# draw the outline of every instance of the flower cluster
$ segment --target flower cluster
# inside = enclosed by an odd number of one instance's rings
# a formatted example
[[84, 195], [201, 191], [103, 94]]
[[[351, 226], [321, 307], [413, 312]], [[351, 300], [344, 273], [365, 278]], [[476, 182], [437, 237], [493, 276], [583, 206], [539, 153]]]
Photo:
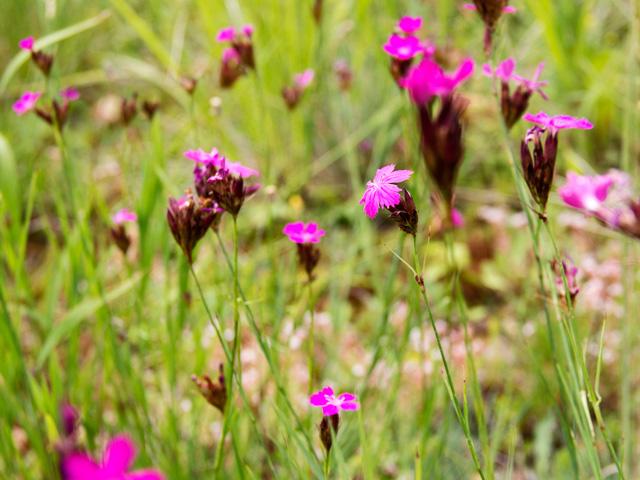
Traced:
[[220, 86], [223, 88], [229, 88], [235, 83], [237, 79], [244, 75], [251, 69], [255, 69], [254, 48], [252, 38], [254, 29], [252, 25], [245, 25], [239, 30], [234, 27], [227, 27], [219, 31], [216, 40], [219, 42], [225, 42], [231, 45], [223, 50], [222, 56], [220, 74]]
[[[542, 88], [547, 82], [538, 80], [545, 64], [540, 63], [536, 69], [532, 79], [527, 79], [516, 74], [515, 71], [516, 63], [513, 58], [509, 58], [498, 65], [495, 70], [488, 64], [483, 65], [483, 73], [488, 76], [498, 78], [501, 83], [501, 112], [506, 126], [510, 129], [522, 116], [527, 109], [530, 99], [534, 92], [538, 92], [544, 99], [548, 99]], [[513, 94], [510, 90], [510, 83], [512, 80], [516, 82], [517, 86]]]
[[396, 32], [389, 36], [388, 40], [383, 46], [384, 51], [391, 57], [390, 71], [397, 84], [402, 87], [405, 78], [415, 58], [420, 55], [424, 55], [430, 58], [435, 52], [433, 46], [428, 43], [423, 43], [415, 34], [421, 29], [423, 21], [421, 17], [412, 17], [406, 16], [400, 19], [396, 27]]
[[24, 92], [20, 98], [13, 104], [12, 109], [18, 116], [22, 116], [32, 111], [40, 118], [49, 125], [62, 129], [66, 123], [68, 118], [69, 109], [71, 102], [77, 101], [80, 97], [78, 90], [72, 87], [69, 87], [59, 92], [59, 98], [53, 98], [49, 108], [37, 106], [39, 100], [42, 96], [42, 93], [37, 91], [30, 91]]
[[282, 96], [289, 110], [293, 110], [299, 103], [305, 91], [306, 91], [313, 81], [315, 74], [314, 70], [308, 69], [300, 73], [295, 75], [292, 85], [285, 86], [282, 90]]
[[491, 51], [492, 39], [497, 22], [504, 13], [515, 13], [516, 9], [513, 7], [508, 5], [508, 0], [473, 0], [473, 3], [467, 3], [462, 6], [466, 9], [475, 11], [479, 14], [485, 25], [484, 45], [485, 53], [489, 53]]
[[167, 220], [171, 231], [177, 243], [182, 249], [190, 264], [193, 264], [193, 250], [197, 244], [204, 236], [216, 218], [216, 213], [214, 207], [205, 199], [201, 199], [189, 192], [177, 199], [169, 198], [169, 206], [167, 210]]

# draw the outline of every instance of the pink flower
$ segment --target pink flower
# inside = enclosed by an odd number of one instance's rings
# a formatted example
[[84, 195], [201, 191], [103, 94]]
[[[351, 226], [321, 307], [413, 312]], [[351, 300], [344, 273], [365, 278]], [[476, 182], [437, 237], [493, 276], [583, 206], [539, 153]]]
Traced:
[[454, 228], [458, 229], [464, 227], [465, 222], [464, 218], [462, 214], [458, 209], [454, 208], [452, 208], [451, 213], [451, 221]]
[[131, 211], [126, 208], [121, 209], [113, 215], [112, 220], [114, 224], [118, 225], [129, 222], [137, 222], [137, 214]]
[[475, 67], [473, 60], [469, 58], [464, 61], [455, 73], [448, 76], [436, 62], [428, 58], [424, 58], [419, 65], [411, 69], [405, 81], [404, 86], [408, 89], [412, 99], [415, 103], [420, 104], [426, 103], [434, 96], [448, 96], [464, 81], [472, 75]]
[[241, 59], [240, 55], [236, 49], [232, 47], [225, 48], [222, 54], [222, 60], [223, 64], [228, 64], [232, 62], [236, 62], [239, 64], [241, 60]]
[[325, 230], [319, 229], [317, 223], [312, 222], [308, 223], [300, 222], [287, 223], [283, 229], [283, 233], [288, 236], [290, 241], [299, 244], [319, 243], [321, 238], [325, 235]]
[[14, 111], [18, 116], [22, 116], [32, 110], [35, 106], [42, 93], [38, 92], [27, 91], [14, 103], [12, 107]]
[[591, 213], [597, 212], [602, 206], [607, 198], [610, 189], [615, 183], [614, 179], [609, 175], [583, 176], [578, 175], [572, 172], [568, 172], [565, 185], [559, 188], [558, 192], [562, 200], [571, 207]]
[[239, 163], [229, 161], [214, 148], [208, 153], [201, 149], [185, 151], [183, 155], [187, 158], [192, 160], [197, 163], [207, 166], [212, 166], [218, 169], [223, 169], [234, 175], [244, 178], [248, 178], [254, 176], [259, 176], [259, 172], [256, 170], [245, 166]]
[[35, 40], [33, 36], [29, 36], [19, 41], [19, 47], [24, 50], [31, 51], [33, 50], [34, 46]]
[[395, 34], [392, 34], [383, 46], [383, 48], [387, 54], [399, 60], [404, 61], [409, 60], [413, 58], [424, 51], [424, 48], [417, 37], [409, 36], [407, 37]]
[[306, 89], [312, 82], [315, 74], [313, 69], [307, 69], [301, 73], [294, 76], [294, 84], [302, 90]]
[[400, 30], [406, 34], [409, 35], [413, 34], [421, 28], [424, 20], [420, 17], [416, 17], [404, 16], [399, 21], [397, 25]]
[[76, 88], [72, 87], [68, 87], [60, 92], [60, 94], [63, 99], [64, 100], [68, 102], [73, 101], [77, 101], [80, 97], [79, 91]]
[[159, 471], [150, 469], [127, 473], [132, 465], [136, 455], [136, 448], [132, 441], [126, 436], [117, 436], [108, 443], [101, 460], [97, 461], [87, 454], [75, 452], [65, 456], [62, 462], [63, 480], [164, 480], [164, 476]]
[[490, 64], [483, 64], [483, 72], [486, 76], [491, 77], [495, 76], [504, 82], [509, 82], [513, 77], [515, 70], [516, 63], [513, 58], [508, 58], [499, 64], [495, 70], [495, 72]]
[[225, 42], [229, 41], [229, 42], [234, 40], [236, 33], [236, 31], [234, 27], [228, 27], [221, 29], [218, 33], [215, 39], [219, 42]]
[[321, 407], [324, 416], [330, 416], [338, 414], [340, 410], [351, 411], [359, 410], [359, 405], [356, 396], [350, 393], [343, 393], [336, 397], [332, 388], [327, 386], [316, 392], [309, 397], [310, 404], [315, 407]]
[[366, 189], [359, 203], [364, 206], [364, 211], [367, 216], [371, 218], [375, 217], [380, 207], [386, 208], [393, 207], [399, 204], [401, 200], [400, 193], [401, 189], [395, 184], [408, 180], [413, 172], [410, 170], [395, 170], [395, 165], [391, 164], [378, 169], [372, 181], [367, 182]]
[[253, 35], [254, 29], [253, 25], [249, 24], [247, 24], [243, 26], [242, 29], [243, 34], [247, 36], [247, 37], [251, 37]]
[[591, 122], [585, 118], [577, 118], [567, 115], [563, 115], [551, 116], [544, 112], [540, 112], [537, 114], [528, 113], [524, 115], [523, 119], [532, 123], [538, 124], [553, 134], [557, 134], [558, 131], [564, 129], [577, 129], [588, 130], [594, 128]]
[[[510, 6], [505, 6], [502, 11], [503, 13], [512, 14], [516, 13], [517, 11], [516, 7]], [[463, 3], [463, 8], [467, 10], [477, 11], [477, 7], [473, 4], [469, 3], [465, 3], [464, 5]]]

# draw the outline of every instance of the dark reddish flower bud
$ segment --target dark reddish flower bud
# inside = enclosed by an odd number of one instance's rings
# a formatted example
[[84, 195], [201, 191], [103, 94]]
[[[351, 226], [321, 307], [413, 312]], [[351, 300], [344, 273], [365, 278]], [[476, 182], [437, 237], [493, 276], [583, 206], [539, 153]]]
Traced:
[[125, 256], [131, 244], [131, 239], [126, 230], [124, 225], [114, 225], [110, 230], [111, 237], [114, 242], [120, 251], [121, 251]]
[[314, 3], [312, 10], [312, 14], [314, 19], [317, 24], [320, 24], [322, 19], [323, 5], [323, 0], [315, 0]]
[[403, 194], [400, 202], [397, 206], [388, 207], [391, 217], [398, 225], [401, 230], [411, 235], [415, 236], [417, 232], [418, 219], [418, 215], [415, 204], [411, 195], [406, 189], [403, 189]]
[[439, 111], [436, 116], [432, 113], [433, 107], [433, 102], [418, 105], [418, 115], [421, 138], [421, 149], [427, 169], [442, 194], [447, 205], [451, 206], [456, 178], [463, 159], [464, 148], [462, 138], [462, 117], [468, 105], [468, 99], [457, 95], [449, 95], [441, 98]]
[[190, 95], [194, 95], [193, 94], [197, 86], [197, 81], [194, 77], [184, 76], [180, 78], [180, 84], [183, 89]]
[[251, 69], [255, 69], [254, 47], [252, 41], [251, 36], [245, 33], [237, 36], [232, 43], [233, 48], [237, 51], [240, 57], [242, 65], [247, 68]]
[[259, 184], [245, 186], [244, 177], [234, 174], [225, 167], [218, 168], [215, 174], [206, 180], [209, 185], [207, 192], [208, 196], [213, 200], [218, 207], [230, 214], [235, 218], [238, 214], [244, 203], [245, 199], [251, 196], [260, 188]]
[[353, 77], [353, 73], [348, 64], [346, 60], [342, 59], [338, 59], [334, 64], [334, 71], [338, 80], [339, 87], [343, 91], [348, 91], [351, 87]]
[[[553, 181], [557, 152], [558, 140], [557, 133], [553, 132], [548, 132], [543, 146], [542, 137], [545, 130], [540, 127], [535, 126], [528, 130], [526, 135], [521, 144], [521, 161], [524, 178], [533, 198], [544, 214], [547, 203], [549, 194]], [[529, 144], [534, 144], [531, 150]]]
[[142, 104], [142, 109], [147, 119], [151, 121], [155, 115], [160, 105], [160, 101], [145, 100]]
[[289, 110], [293, 110], [297, 105], [301, 99], [304, 93], [314, 79], [315, 73], [312, 69], [308, 69], [303, 72], [295, 75], [293, 85], [285, 86], [282, 90], [282, 96]]
[[413, 59], [403, 60], [392, 57], [389, 70], [393, 78], [398, 85], [402, 88], [401, 85], [403, 80], [407, 75], [413, 63]]
[[185, 195], [178, 199], [170, 198], [167, 213], [167, 217], [168, 223], [175, 240], [180, 246], [187, 258], [190, 264], [194, 263], [192, 254], [195, 247], [205, 234], [214, 221], [217, 214], [209, 202], [200, 200], [188, 191]]
[[31, 57], [36, 66], [41, 70], [44, 75], [48, 77], [50, 74], [52, 66], [54, 59], [53, 55], [47, 54], [41, 51], [31, 50]]
[[319, 426], [320, 439], [326, 451], [328, 452], [331, 450], [333, 442], [333, 437], [337, 436], [338, 430], [339, 430], [340, 420], [339, 414], [336, 414], [328, 416], [324, 416]]
[[125, 126], [129, 125], [137, 113], [137, 94], [135, 93], [129, 98], [121, 98], [121, 120]]
[[60, 409], [60, 413], [62, 432], [65, 437], [71, 437], [76, 435], [77, 431], [79, 416], [77, 411], [71, 404], [67, 403], [63, 403]]
[[221, 88], [230, 88], [237, 80], [240, 77], [245, 73], [245, 69], [242, 63], [241, 57], [236, 49], [231, 46], [223, 51], [221, 63], [220, 76], [220, 84]]
[[198, 376], [192, 374], [192, 380], [208, 403], [218, 409], [222, 413], [224, 413], [227, 400], [227, 393], [222, 362], [219, 366], [219, 371], [218, 382], [214, 383], [208, 375]]
[[508, 0], [473, 0], [473, 4], [474, 4], [478, 13], [482, 19], [485, 25], [484, 48], [485, 52], [488, 54], [491, 49], [493, 33], [494, 33], [496, 25], [503, 13], [512, 13], [512, 7], [508, 7]]
[[308, 276], [309, 280], [313, 280], [314, 276], [313, 273], [320, 259], [321, 255], [320, 249], [313, 244], [309, 243], [298, 243], [297, 247], [299, 263], [304, 269]]

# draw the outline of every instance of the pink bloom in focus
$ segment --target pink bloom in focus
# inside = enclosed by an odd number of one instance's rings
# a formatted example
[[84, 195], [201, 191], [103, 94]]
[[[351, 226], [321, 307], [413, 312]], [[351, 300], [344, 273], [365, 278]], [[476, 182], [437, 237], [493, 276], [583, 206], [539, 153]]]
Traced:
[[335, 397], [334, 390], [330, 387], [323, 387], [320, 391], [316, 392], [309, 397], [310, 404], [315, 407], [321, 407], [324, 416], [330, 416], [338, 414], [340, 410], [351, 411], [359, 410], [359, 405], [356, 396], [350, 393], [343, 393]]
[[288, 223], [283, 229], [283, 233], [288, 236], [290, 241], [299, 244], [308, 244], [312, 243], [314, 244], [319, 243], [321, 238], [325, 235], [325, 230], [319, 229], [317, 223], [312, 222], [308, 223], [300, 222]]
[[395, 34], [392, 34], [383, 46], [386, 53], [395, 58], [402, 61], [410, 60], [424, 51], [424, 48], [417, 37], [409, 36], [407, 37]]
[[24, 50], [31, 51], [32, 51], [34, 46], [35, 40], [33, 36], [29, 36], [19, 41], [19, 47]]
[[558, 192], [562, 200], [571, 207], [591, 213], [597, 212], [604, 203], [607, 198], [610, 189], [615, 183], [614, 179], [608, 175], [584, 176], [578, 175], [572, 172], [568, 172], [565, 185], [559, 188]]
[[62, 461], [63, 480], [164, 480], [164, 476], [159, 471], [150, 469], [128, 473], [137, 453], [134, 443], [126, 436], [117, 436], [108, 443], [101, 460], [97, 461], [87, 454], [76, 452], [66, 455]]
[[537, 124], [555, 134], [560, 130], [565, 129], [577, 129], [588, 130], [593, 128], [593, 124], [586, 118], [577, 118], [567, 115], [563, 115], [551, 116], [544, 112], [540, 112], [537, 114], [526, 113], [522, 119]]
[[14, 111], [18, 116], [22, 116], [32, 110], [35, 106], [42, 93], [38, 92], [27, 91], [14, 103], [12, 107]]
[[375, 217], [380, 207], [386, 208], [395, 206], [399, 204], [401, 200], [400, 193], [401, 189], [396, 184], [408, 180], [413, 172], [410, 170], [395, 170], [395, 165], [391, 164], [378, 169], [372, 181], [367, 182], [366, 189], [359, 203], [364, 206], [364, 211], [367, 216], [371, 218]]
[[298, 87], [303, 90], [307, 88], [312, 82], [314, 78], [315, 74], [314, 69], [307, 69], [301, 73], [294, 76], [294, 84]]
[[407, 35], [411, 35], [417, 31], [422, 27], [423, 21], [422, 17], [417, 17], [403, 16], [399, 21], [397, 25], [399, 29]]
[[228, 27], [221, 29], [218, 33], [215, 39], [219, 42], [225, 42], [229, 41], [229, 42], [234, 40], [236, 33], [236, 31], [234, 27]]
[[[503, 13], [512, 14], [516, 13], [517, 11], [516, 7], [510, 6], [505, 6], [502, 11]], [[464, 9], [473, 11], [477, 11], [477, 7], [473, 4], [469, 3], [466, 3], [462, 5]]]
[[114, 224], [118, 225], [129, 222], [137, 222], [137, 214], [131, 211], [126, 208], [121, 209], [113, 215], [112, 220]]
[[77, 101], [80, 97], [79, 91], [76, 88], [72, 87], [68, 87], [60, 92], [60, 94], [63, 99], [64, 100], [68, 102], [73, 101]]
[[452, 208], [451, 213], [451, 221], [454, 228], [460, 228], [464, 227], [465, 222], [462, 214], [458, 209], [454, 208]]
[[464, 81], [472, 75], [475, 67], [474, 61], [469, 58], [464, 61], [455, 73], [448, 76], [436, 62], [428, 58], [424, 58], [419, 65], [411, 69], [405, 81], [404, 86], [408, 89], [413, 101], [418, 104], [425, 104], [434, 96], [448, 96]]

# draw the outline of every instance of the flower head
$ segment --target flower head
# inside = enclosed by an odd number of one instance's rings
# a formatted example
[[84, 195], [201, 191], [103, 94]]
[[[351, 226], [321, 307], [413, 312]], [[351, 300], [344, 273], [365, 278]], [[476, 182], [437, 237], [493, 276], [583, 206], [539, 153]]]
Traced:
[[408, 35], [412, 35], [421, 28], [424, 20], [420, 17], [403, 16], [399, 21], [397, 25], [398, 29]]
[[36, 104], [42, 93], [34, 91], [27, 91], [14, 103], [12, 107], [15, 113], [19, 116], [21, 116], [29, 112], [34, 109]]
[[24, 50], [31, 51], [33, 50], [34, 46], [35, 40], [33, 36], [29, 36], [19, 41], [19, 47]]
[[79, 92], [76, 88], [72, 87], [68, 87], [60, 92], [60, 96], [62, 97], [63, 101], [69, 102], [73, 101], [77, 101], [80, 97], [80, 93]]
[[312, 82], [315, 74], [313, 69], [307, 69], [301, 73], [294, 76], [294, 84], [303, 90], [307, 88]]
[[392, 34], [383, 46], [384, 51], [392, 57], [401, 61], [407, 61], [415, 57], [424, 51], [424, 48], [419, 39], [413, 36], [403, 36], [396, 34]]
[[582, 176], [572, 172], [568, 172], [565, 185], [559, 188], [558, 192], [562, 200], [568, 205], [574, 208], [588, 212], [593, 213], [597, 212], [607, 199], [610, 190], [614, 183], [614, 179], [609, 175]]
[[404, 84], [408, 90], [413, 101], [418, 104], [425, 104], [435, 96], [440, 96], [444, 97], [452, 94], [458, 86], [472, 75], [475, 67], [473, 60], [469, 58], [464, 60], [456, 72], [452, 74], [446, 74], [440, 66], [433, 60], [429, 58], [424, 58], [421, 63], [411, 69]]
[[523, 116], [524, 120], [539, 125], [555, 135], [559, 130], [568, 129], [577, 129], [588, 130], [593, 128], [593, 124], [586, 118], [577, 118], [567, 115], [561, 115], [551, 116], [544, 112], [540, 112], [537, 114], [528, 113]]
[[185, 254], [190, 264], [193, 264], [193, 250], [197, 244], [204, 236], [209, 228], [220, 214], [209, 199], [201, 200], [189, 193], [177, 199], [170, 198], [167, 213], [167, 219], [169, 226], [174, 238]]
[[314, 222], [305, 223], [300, 221], [298, 222], [288, 223], [283, 229], [283, 233], [288, 237], [291, 242], [298, 244], [317, 244], [325, 234], [325, 230], [318, 228], [318, 224]]
[[350, 393], [343, 393], [335, 397], [334, 391], [331, 387], [327, 386], [309, 396], [309, 404], [316, 407], [321, 407], [324, 416], [328, 416], [337, 415], [340, 410], [349, 411], [354, 411], [359, 409], [359, 404], [355, 395]]
[[130, 222], [137, 222], [137, 214], [131, 211], [126, 208], [122, 208], [113, 215], [112, 220], [114, 224], [119, 225]]
[[292, 110], [298, 105], [305, 91], [313, 81], [315, 74], [313, 69], [308, 69], [295, 75], [293, 80], [293, 84], [283, 87], [281, 94], [288, 108]]
[[380, 207], [385, 208], [393, 207], [399, 204], [401, 200], [400, 193], [401, 189], [395, 184], [403, 182], [409, 179], [413, 172], [410, 170], [395, 170], [395, 165], [391, 164], [378, 169], [373, 179], [367, 183], [366, 189], [359, 203], [364, 206], [364, 213], [371, 218], [375, 217]]
[[226, 27], [220, 30], [217, 35], [215, 39], [219, 42], [230, 42], [234, 40], [236, 34], [236, 30], [235, 27], [229, 26], [231, 27]]
[[101, 459], [96, 460], [86, 453], [73, 452], [65, 456], [62, 461], [62, 471], [64, 480], [163, 480], [164, 476], [157, 470], [151, 469], [128, 472], [137, 454], [135, 446], [131, 439], [125, 436], [117, 436], [108, 443]]

